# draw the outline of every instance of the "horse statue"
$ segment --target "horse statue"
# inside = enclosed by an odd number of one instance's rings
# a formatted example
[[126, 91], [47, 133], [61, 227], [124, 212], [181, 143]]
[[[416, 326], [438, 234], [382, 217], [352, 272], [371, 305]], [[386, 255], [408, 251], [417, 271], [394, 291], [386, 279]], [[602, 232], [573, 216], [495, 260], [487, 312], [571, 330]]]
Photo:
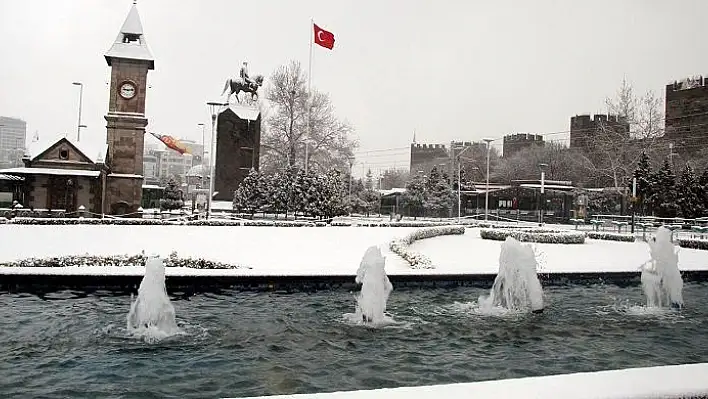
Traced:
[[257, 89], [262, 86], [264, 79], [262, 75], [256, 75], [252, 83], [246, 81], [240, 77], [234, 79], [228, 78], [221, 95], [229, 91], [226, 102], [229, 102], [231, 95], [235, 94], [238, 102], [241, 102], [238, 95], [242, 92], [251, 94], [251, 100], [255, 101], [258, 97]]

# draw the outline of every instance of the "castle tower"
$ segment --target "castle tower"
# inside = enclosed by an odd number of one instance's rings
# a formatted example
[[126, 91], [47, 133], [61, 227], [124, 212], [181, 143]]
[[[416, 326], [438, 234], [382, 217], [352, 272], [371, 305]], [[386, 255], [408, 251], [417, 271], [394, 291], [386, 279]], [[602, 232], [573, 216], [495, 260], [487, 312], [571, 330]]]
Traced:
[[146, 41], [139, 15], [134, 3], [114, 43], [105, 55], [106, 61], [111, 68], [111, 75], [108, 113], [105, 117], [107, 124], [107, 139], [108, 149], [105, 161], [110, 171], [106, 178], [104, 191], [103, 212], [117, 215], [135, 212], [141, 205], [142, 196], [144, 135], [148, 121], [145, 115], [145, 103], [148, 71], [154, 69], [154, 60]]

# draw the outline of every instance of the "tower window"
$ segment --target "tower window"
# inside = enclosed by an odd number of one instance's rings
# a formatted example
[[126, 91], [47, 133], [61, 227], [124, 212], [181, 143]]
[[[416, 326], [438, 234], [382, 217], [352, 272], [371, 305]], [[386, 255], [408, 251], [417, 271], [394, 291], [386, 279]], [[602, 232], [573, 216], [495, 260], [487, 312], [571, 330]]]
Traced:
[[124, 34], [123, 43], [136, 43], [140, 44], [140, 35], [134, 34], [130, 34], [126, 33]]

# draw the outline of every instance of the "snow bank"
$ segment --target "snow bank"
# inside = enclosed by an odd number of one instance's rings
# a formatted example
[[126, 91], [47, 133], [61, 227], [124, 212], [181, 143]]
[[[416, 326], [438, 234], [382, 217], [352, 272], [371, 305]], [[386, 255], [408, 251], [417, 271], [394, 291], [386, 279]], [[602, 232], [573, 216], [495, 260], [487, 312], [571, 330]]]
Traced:
[[434, 267], [428, 258], [424, 255], [416, 252], [409, 249], [409, 245], [416, 241], [429, 238], [446, 235], [460, 235], [465, 233], [465, 226], [444, 226], [442, 227], [434, 227], [417, 230], [400, 239], [396, 239], [390, 242], [389, 249], [394, 253], [398, 255], [409, 263], [414, 268], [432, 269]]
[[572, 398], [576, 399], [655, 398], [704, 397], [708, 394], [708, 363], [665, 366], [558, 375], [455, 384], [329, 393], [258, 397], [273, 399], [281, 398], [306, 399], [342, 399], [355, 398], [370, 399], [383, 398], [387, 399], [458, 398], [530, 398], [561, 399]]

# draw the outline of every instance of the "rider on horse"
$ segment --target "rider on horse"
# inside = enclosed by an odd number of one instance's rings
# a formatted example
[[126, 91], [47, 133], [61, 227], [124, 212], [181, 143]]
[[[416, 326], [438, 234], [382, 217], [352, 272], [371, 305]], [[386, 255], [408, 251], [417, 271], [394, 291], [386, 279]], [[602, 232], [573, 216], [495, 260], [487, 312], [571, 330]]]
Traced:
[[253, 86], [256, 82], [254, 81], [249, 77], [248, 70], [247, 62], [245, 60], [240, 70], [240, 76], [249, 87], [253, 87]]

